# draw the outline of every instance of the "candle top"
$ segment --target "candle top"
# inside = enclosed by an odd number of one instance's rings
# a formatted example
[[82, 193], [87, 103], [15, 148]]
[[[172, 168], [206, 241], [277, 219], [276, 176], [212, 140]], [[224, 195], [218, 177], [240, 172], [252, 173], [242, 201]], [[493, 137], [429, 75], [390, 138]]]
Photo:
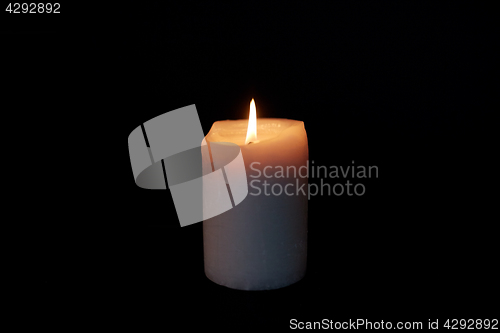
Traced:
[[[207, 141], [212, 142], [231, 142], [244, 147], [248, 126], [248, 120], [243, 119], [241, 120], [227, 120], [215, 122], [206, 137]], [[283, 133], [289, 129], [296, 126], [303, 126], [303, 122], [295, 120], [278, 118], [257, 118], [257, 134], [258, 140], [252, 144], [259, 144], [259, 143], [277, 138]]]

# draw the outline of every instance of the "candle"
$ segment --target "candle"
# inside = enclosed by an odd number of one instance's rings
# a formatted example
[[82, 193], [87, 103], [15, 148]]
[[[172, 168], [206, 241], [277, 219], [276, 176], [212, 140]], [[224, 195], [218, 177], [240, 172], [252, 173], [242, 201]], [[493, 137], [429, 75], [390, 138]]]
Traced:
[[[203, 221], [204, 259], [206, 276], [215, 283], [235, 289], [246, 290], [266, 290], [284, 287], [300, 280], [305, 275], [307, 254], [307, 168], [308, 152], [307, 135], [302, 121], [283, 119], [257, 119], [254, 101], [252, 99], [249, 120], [228, 120], [215, 122], [204, 140], [212, 151], [223, 142], [231, 142], [238, 148], [235, 154], [241, 153], [247, 178], [247, 184], [234, 184], [225, 176], [230, 194], [243, 192], [240, 186], [248, 186], [248, 195], [240, 202], [233, 202], [234, 208]], [[209, 154], [202, 152], [203, 164], [203, 173], [208, 174], [214, 170]], [[206, 183], [204, 177], [204, 188], [212, 186]], [[208, 195], [204, 190], [204, 196]]]

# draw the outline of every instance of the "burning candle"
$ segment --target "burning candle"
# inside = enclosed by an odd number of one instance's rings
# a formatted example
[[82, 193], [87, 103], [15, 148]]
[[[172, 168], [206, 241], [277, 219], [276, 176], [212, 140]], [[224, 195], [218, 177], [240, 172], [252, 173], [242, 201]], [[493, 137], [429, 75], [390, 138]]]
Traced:
[[[209, 148], [223, 142], [230, 142], [239, 146], [244, 162], [247, 179], [247, 184], [232, 184], [228, 182], [229, 194], [241, 191], [241, 186], [248, 186], [248, 194], [245, 199], [220, 215], [204, 220], [203, 227], [205, 272], [207, 277], [215, 283], [235, 289], [248, 290], [264, 290], [284, 287], [300, 280], [305, 275], [307, 256], [307, 170], [308, 150], [307, 135], [302, 121], [270, 118], [257, 120], [255, 102], [251, 100], [249, 120], [228, 120], [215, 122], [205, 139]], [[213, 172], [213, 163], [203, 163], [204, 174]], [[204, 161], [208, 158], [205, 154]]]

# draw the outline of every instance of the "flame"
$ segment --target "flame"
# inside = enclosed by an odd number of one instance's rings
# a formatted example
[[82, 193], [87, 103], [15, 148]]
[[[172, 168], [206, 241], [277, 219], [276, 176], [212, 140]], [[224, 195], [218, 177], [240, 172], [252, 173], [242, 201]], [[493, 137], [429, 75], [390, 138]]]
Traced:
[[250, 105], [250, 110], [248, 126], [246, 140], [245, 139], [245, 144], [258, 141], [257, 140], [257, 128], [256, 124], [257, 120], [256, 113], [256, 109], [254, 99], [252, 99]]

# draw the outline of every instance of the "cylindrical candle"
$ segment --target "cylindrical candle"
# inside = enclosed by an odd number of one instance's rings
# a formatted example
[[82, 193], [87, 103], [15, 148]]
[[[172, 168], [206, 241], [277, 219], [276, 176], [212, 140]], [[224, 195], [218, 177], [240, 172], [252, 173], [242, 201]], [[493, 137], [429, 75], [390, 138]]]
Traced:
[[[244, 162], [247, 177], [248, 195], [241, 203], [223, 213], [203, 222], [204, 258], [206, 276], [215, 283], [235, 289], [248, 290], [263, 290], [280, 288], [299, 281], [305, 275], [307, 256], [307, 225], [308, 187], [307, 173], [308, 147], [306, 131], [302, 121], [285, 119], [259, 118], [257, 122], [257, 141], [245, 144], [248, 120], [229, 120], [215, 122], [205, 139], [208, 144], [219, 142], [232, 142], [240, 147]], [[204, 170], [204, 174], [208, 173], [212, 170]], [[204, 163], [204, 168], [211, 164]]]

